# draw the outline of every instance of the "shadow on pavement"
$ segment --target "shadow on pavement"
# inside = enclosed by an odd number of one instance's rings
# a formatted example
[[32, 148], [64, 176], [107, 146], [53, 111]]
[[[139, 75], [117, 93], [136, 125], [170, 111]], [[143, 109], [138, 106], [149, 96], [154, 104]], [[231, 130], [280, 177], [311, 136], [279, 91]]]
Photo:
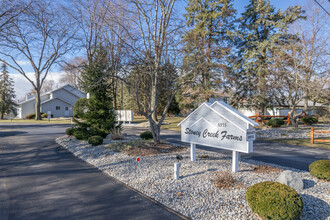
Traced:
[[0, 137], [6, 137], [18, 135], [27, 133], [28, 132], [18, 131], [4, 131], [0, 132]]

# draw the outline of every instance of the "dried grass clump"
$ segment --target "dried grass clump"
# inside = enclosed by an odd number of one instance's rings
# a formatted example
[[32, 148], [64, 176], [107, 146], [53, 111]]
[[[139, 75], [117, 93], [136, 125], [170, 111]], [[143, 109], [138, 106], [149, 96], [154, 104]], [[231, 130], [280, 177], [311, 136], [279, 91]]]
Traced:
[[279, 169], [279, 168], [268, 165], [259, 165], [255, 167], [254, 167], [253, 171], [259, 173], [270, 173], [274, 172], [278, 173], [283, 171], [283, 169]]
[[234, 176], [233, 176], [231, 172], [227, 171], [222, 171], [224, 172], [218, 171], [220, 172], [217, 172], [214, 179], [213, 180], [214, 185], [219, 188], [230, 188], [234, 186], [235, 185], [237, 181]]
[[210, 159], [210, 156], [208, 155], [198, 155], [198, 158], [201, 159]]

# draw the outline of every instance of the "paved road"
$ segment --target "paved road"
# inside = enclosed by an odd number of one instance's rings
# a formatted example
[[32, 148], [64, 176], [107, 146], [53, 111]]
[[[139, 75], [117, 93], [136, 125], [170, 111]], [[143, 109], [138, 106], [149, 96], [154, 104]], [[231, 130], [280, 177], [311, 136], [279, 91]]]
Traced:
[[[260, 140], [254, 142], [254, 152], [249, 154], [242, 153], [241, 157], [245, 159], [252, 159], [256, 160], [280, 165], [308, 171], [309, 164], [317, 160], [324, 159], [330, 159], [330, 149], [312, 148], [300, 146], [296, 146]], [[182, 144], [189, 146], [189, 144], [181, 142], [180, 132], [173, 131], [167, 130], [161, 130], [161, 138], [173, 143]], [[136, 127], [125, 127], [125, 131], [128, 135], [132, 135], [139, 134], [147, 129], [146, 128]], [[231, 151], [218, 149], [204, 146], [197, 145], [197, 148], [205, 149], [210, 151], [219, 152], [229, 155], [233, 154]]]
[[28, 124], [22, 125], [7, 124], [3, 123], [0, 127], [0, 220], [13, 219], [125, 219], [181, 219], [178, 215], [170, 211], [110, 178], [92, 166], [75, 157], [70, 153], [55, 143], [55, 137], [62, 135], [66, 125], [32, 125]]

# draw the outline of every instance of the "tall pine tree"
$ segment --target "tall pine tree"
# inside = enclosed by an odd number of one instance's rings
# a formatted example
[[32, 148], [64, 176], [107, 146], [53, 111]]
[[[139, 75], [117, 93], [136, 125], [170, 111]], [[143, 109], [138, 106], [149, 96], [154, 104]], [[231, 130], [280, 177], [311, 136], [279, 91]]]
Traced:
[[184, 79], [186, 86], [181, 94], [185, 95], [189, 94], [190, 98], [185, 98], [189, 103], [185, 103], [189, 106], [193, 102], [198, 105], [202, 101], [206, 101], [216, 93], [220, 87], [222, 82], [224, 72], [226, 71], [227, 65], [226, 58], [230, 51], [231, 46], [229, 37], [234, 28], [235, 10], [233, 7], [232, 0], [189, 0], [186, 10], [187, 12], [185, 16], [187, 21], [187, 26], [191, 29], [185, 33], [184, 39], [185, 45], [184, 52], [185, 52], [183, 69], [185, 74]]
[[266, 113], [266, 108], [271, 104], [270, 93], [269, 91], [272, 87], [268, 80], [272, 73], [271, 65], [272, 65], [274, 53], [273, 52], [283, 46], [287, 40], [293, 37], [285, 31], [289, 25], [301, 17], [302, 11], [299, 6], [289, 8], [283, 12], [277, 10], [266, 0], [250, 0], [250, 4], [246, 6], [245, 11], [240, 19], [237, 35], [236, 42], [238, 53], [237, 57], [233, 59], [234, 73], [231, 79], [234, 83], [235, 93], [232, 102], [237, 105], [245, 103], [262, 113]]
[[84, 66], [81, 75], [81, 84], [85, 92], [89, 92], [90, 96], [87, 102], [87, 111], [81, 116], [82, 122], [75, 120], [78, 128], [82, 133], [87, 132], [86, 128], [89, 127], [90, 129], [88, 136], [95, 135], [100, 135], [104, 137], [115, 127], [115, 114], [113, 108], [112, 91], [108, 88], [112, 88], [109, 84], [109, 68], [107, 60], [107, 54], [105, 49], [100, 45], [95, 55], [90, 61], [89, 63]]
[[9, 76], [9, 72], [8, 72], [6, 64], [2, 64], [1, 68], [0, 83], [0, 118], [3, 119], [5, 114], [9, 114], [11, 112], [16, 113], [16, 108], [14, 108], [18, 105], [12, 100], [16, 97], [13, 86], [14, 82], [13, 81]]

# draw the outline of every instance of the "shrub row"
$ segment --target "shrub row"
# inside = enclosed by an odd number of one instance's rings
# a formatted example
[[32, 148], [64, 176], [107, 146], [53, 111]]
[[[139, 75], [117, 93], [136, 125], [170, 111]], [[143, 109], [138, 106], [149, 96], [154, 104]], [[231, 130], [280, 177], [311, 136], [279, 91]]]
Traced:
[[307, 125], [311, 125], [317, 123], [318, 123], [318, 119], [314, 117], [308, 116], [305, 117], [300, 120], [305, 124]]
[[[30, 114], [26, 115], [26, 119], [34, 119], [35, 117], [35, 113]], [[48, 118], [48, 113], [45, 113], [41, 112], [41, 118]], [[53, 114], [51, 114], [51, 118], [53, 118]]]
[[281, 127], [279, 126], [284, 125], [284, 120], [282, 119], [271, 119], [267, 121], [266, 124], [267, 126], [276, 127]]

